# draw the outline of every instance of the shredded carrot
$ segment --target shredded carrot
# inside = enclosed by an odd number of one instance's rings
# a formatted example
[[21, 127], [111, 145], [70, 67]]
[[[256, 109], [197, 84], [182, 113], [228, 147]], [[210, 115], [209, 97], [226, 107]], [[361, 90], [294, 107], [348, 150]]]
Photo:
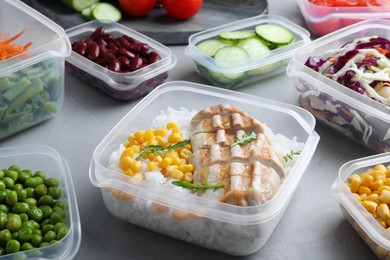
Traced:
[[14, 36], [10, 38], [7, 37], [5, 33], [1, 33], [0, 38], [0, 61], [4, 60], [27, 51], [28, 47], [31, 46], [32, 42], [28, 42], [26, 45], [22, 46], [18, 44], [13, 44], [12, 42], [18, 38], [24, 33], [26, 29], [24, 29], [24, 30]]
[[385, 86], [390, 86], [390, 83], [384, 82], [385, 83], [381, 83], [375, 86], [374, 89], [376, 91], [378, 91]]
[[386, 55], [388, 53], [390, 52], [382, 48], [378, 47], [376, 47], [376, 50], [380, 53]]
[[373, 55], [369, 55], [363, 59], [365, 61], [370, 60], [376, 57]]
[[336, 61], [338, 57], [338, 56], [335, 55], [331, 57], [328, 61], [333, 63], [336, 62]]

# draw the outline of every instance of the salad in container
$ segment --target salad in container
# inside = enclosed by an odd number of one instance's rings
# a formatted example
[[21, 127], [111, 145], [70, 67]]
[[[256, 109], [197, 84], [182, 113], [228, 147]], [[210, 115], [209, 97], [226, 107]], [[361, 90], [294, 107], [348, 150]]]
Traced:
[[90, 179], [93, 185], [100, 188], [103, 200], [108, 210], [116, 217], [122, 220], [184, 241], [232, 255], [246, 255], [256, 252], [264, 245], [278, 223], [315, 151], [319, 137], [314, 131], [315, 121], [313, 116], [302, 108], [228, 90], [187, 82], [174, 81], [161, 85], [142, 100], [114, 127], [95, 149], [90, 166]]
[[297, 98], [300, 105], [312, 113], [316, 118], [354, 140], [379, 153], [390, 151], [390, 70], [390, 47], [389, 28], [390, 22], [385, 20], [368, 20], [348, 27], [314, 41], [303, 49], [297, 51], [287, 69], [287, 74], [293, 79], [296, 89]]

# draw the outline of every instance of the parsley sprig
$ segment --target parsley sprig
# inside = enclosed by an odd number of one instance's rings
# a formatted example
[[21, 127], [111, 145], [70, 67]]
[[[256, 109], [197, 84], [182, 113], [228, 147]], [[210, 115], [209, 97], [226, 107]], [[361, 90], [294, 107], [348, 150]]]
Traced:
[[209, 184], [206, 178], [205, 183], [207, 184], [193, 184], [188, 182], [178, 181], [173, 181], [171, 182], [173, 185], [188, 189], [192, 189], [195, 192], [208, 190], [206, 189], [214, 189], [214, 191], [220, 188], [222, 188], [225, 186], [222, 184]]
[[296, 155], [300, 155], [301, 151], [295, 151], [291, 150], [289, 154], [287, 154], [284, 156], [283, 157], [286, 162], [289, 160], [293, 160], [293, 156]]
[[190, 139], [186, 139], [173, 145], [169, 145], [169, 146], [165, 148], [160, 145], [152, 145], [144, 146], [137, 157], [134, 159], [139, 160], [145, 156], [156, 153], [163, 154], [167, 154], [176, 149], [184, 146], [190, 143]]
[[247, 145], [248, 144], [254, 140], [255, 140], [257, 135], [252, 131], [251, 133], [245, 134], [241, 137], [240, 138], [236, 138], [234, 143], [229, 147], [231, 147], [235, 146], [239, 144], [243, 145]]

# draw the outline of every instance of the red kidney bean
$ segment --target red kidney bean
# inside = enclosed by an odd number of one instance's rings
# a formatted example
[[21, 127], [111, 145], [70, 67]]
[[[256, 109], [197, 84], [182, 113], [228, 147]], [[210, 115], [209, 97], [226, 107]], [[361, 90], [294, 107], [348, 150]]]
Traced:
[[143, 65], [144, 64], [149, 64], [149, 62], [147, 58], [145, 57], [141, 57]]
[[114, 58], [112, 58], [108, 60], [108, 69], [113, 71], [115, 72], [119, 72], [121, 67], [121, 64], [118, 59]]
[[101, 37], [96, 40], [96, 41], [100, 46], [100, 44], [105, 45], [107, 45], [107, 42]]
[[91, 43], [95, 43], [94, 42], [91, 38], [86, 38], [84, 41], [88, 47]]
[[99, 45], [100, 51], [100, 55], [102, 55], [104, 53], [108, 51], [106, 47], [107, 46], [101, 43], [97, 44]]
[[110, 42], [113, 41], [114, 37], [113, 35], [109, 33], [105, 33], [102, 37], [106, 42]]
[[124, 37], [128, 40], [130, 44], [133, 43], [135, 43], [136, 42], [134, 38], [133, 38], [129, 36], [125, 35], [122, 37]]
[[156, 62], [157, 61], [161, 60], [161, 57], [157, 52], [153, 51], [151, 52], [150, 52], [148, 56], [149, 62], [151, 64]]
[[132, 59], [135, 57], [135, 54], [132, 52], [122, 47], [121, 46], [118, 50], [120, 54], [124, 55], [124, 56], [129, 58]]
[[92, 43], [88, 45], [86, 52], [87, 52], [87, 57], [92, 60], [94, 61], [98, 58], [100, 54], [100, 50], [99, 46], [96, 42], [92, 42]]
[[130, 61], [127, 57], [123, 56], [120, 56], [117, 58], [121, 64], [121, 67], [122, 71], [128, 69], [130, 65]]
[[83, 56], [85, 55], [87, 46], [86, 43], [82, 42], [76, 42], [74, 45], [73, 50], [77, 53]]
[[140, 57], [136, 55], [131, 61], [130, 70], [130, 71], [134, 71], [139, 69], [143, 63], [142, 61], [142, 57], [141, 59]]
[[108, 62], [106, 57], [100, 57], [94, 61], [96, 62], [96, 63], [100, 65], [105, 66], [107, 63], [108, 65]]
[[118, 47], [114, 44], [116, 43], [110, 42], [107, 44], [107, 49], [118, 49]]
[[95, 30], [90, 36], [91, 39], [94, 40], [98, 39], [99, 38], [104, 35], [105, 27], [103, 26], [98, 26]]

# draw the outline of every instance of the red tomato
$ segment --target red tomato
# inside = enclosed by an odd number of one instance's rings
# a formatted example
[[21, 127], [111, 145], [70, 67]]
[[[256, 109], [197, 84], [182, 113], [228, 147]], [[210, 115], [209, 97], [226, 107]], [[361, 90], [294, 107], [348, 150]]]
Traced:
[[156, 0], [119, 0], [119, 4], [122, 10], [127, 14], [131, 16], [138, 17], [146, 16], [152, 9], [156, 3]]
[[311, 31], [315, 34], [321, 36], [328, 34], [341, 28], [340, 20], [337, 18], [333, 18], [322, 22], [316, 23], [307, 23]]
[[193, 17], [201, 8], [203, 0], [162, 0], [163, 5], [166, 10], [171, 17], [178, 19], [187, 19]]

